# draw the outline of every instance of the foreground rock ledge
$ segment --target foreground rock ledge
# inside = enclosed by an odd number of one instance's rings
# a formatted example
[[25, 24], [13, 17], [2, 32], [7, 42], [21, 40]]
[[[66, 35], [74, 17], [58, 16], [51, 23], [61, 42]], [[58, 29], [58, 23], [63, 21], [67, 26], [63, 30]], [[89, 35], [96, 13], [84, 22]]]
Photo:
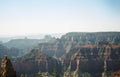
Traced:
[[2, 60], [1, 65], [0, 77], [17, 77], [16, 72], [15, 72], [11, 62], [10, 59], [7, 58], [7, 56], [4, 56]]

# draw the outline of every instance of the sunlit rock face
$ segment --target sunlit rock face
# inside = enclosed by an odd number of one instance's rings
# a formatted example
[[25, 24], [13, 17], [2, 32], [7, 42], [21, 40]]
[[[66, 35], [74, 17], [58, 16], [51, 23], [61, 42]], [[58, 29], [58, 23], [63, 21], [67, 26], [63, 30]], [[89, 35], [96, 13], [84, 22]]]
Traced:
[[112, 77], [120, 77], [120, 70], [115, 72], [112, 74]]
[[15, 72], [11, 62], [10, 59], [9, 60], [7, 56], [4, 56], [1, 63], [1, 69], [0, 73], [1, 77], [17, 77], [16, 74], [16, 72]]

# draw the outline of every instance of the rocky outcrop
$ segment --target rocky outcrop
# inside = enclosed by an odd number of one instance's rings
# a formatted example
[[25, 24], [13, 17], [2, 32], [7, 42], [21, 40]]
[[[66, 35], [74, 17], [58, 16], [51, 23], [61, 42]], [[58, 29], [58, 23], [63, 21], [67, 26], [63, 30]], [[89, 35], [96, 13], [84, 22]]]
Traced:
[[0, 71], [1, 77], [17, 77], [16, 74], [16, 72], [15, 72], [11, 62], [10, 59], [7, 58], [7, 56], [4, 56], [3, 60], [2, 58], [1, 67], [1, 73]]
[[112, 77], [120, 77], [120, 70], [115, 72], [112, 74]]

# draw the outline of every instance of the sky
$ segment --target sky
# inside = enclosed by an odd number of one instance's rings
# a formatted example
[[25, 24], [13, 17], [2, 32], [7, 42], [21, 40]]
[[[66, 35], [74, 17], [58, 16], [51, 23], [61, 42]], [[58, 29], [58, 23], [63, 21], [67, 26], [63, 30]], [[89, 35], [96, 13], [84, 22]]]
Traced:
[[110, 31], [120, 31], [120, 0], [0, 0], [0, 36], [5, 36], [10, 35], [14, 36], [36, 34], [45, 34], [58, 33], [77, 32], [91, 32]]

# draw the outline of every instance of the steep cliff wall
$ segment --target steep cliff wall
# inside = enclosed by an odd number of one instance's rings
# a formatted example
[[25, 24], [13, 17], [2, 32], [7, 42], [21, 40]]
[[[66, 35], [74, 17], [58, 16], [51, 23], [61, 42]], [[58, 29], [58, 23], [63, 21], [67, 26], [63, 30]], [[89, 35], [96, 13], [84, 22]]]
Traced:
[[[79, 70], [84, 73], [85, 72], [86, 72], [90, 73], [92, 77], [97, 77], [95, 76], [99, 77], [97, 76], [101, 77], [103, 71], [104, 72], [111, 71], [115, 71], [120, 69], [120, 55], [119, 57], [120, 53], [120, 46], [118, 45], [113, 45], [107, 44], [106, 46], [106, 44], [99, 46], [101, 45], [89, 45], [91, 44], [87, 45], [84, 46], [71, 49], [69, 53], [67, 54], [65, 55], [67, 56], [62, 57], [63, 65], [65, 65], [65, 67], [69, 68], [70, 66], [70, 71], [72, 72], [77, 70], [79, 66]], [[96, 75], [99, 74], [98, 76]], [[79, 64], [78, 62], [79, 60]]]

